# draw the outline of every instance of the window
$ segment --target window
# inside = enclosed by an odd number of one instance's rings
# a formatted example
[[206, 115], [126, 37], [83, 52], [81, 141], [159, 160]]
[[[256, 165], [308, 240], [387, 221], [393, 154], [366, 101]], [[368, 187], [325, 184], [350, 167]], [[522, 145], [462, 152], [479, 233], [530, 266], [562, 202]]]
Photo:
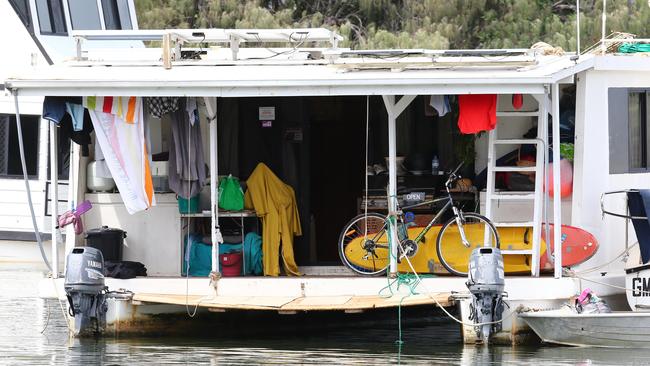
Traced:
[[621, 173], [650, 172], [650, 89], [610, 88], [609, 93], [609, 103], [610, 163], [610, 173]]
[[105, 25], [105, 29], [109, 30], [132, 29], [131, 19], [127, 0], [102, 0], [102, 5]]
[[36, 0], [36, 4], [40, 33], [46, 35], [67, 35], [67, 31], [63, 8], [61, 0]]
[[[22, 177], [22, 169], [17, 130], [16, 123], [14, 115], [0, 114], [0, 177]], [[25, 151], [25, 155], [27, 172], [30, 177], [36, 177], [37, 175], [39, 136], [39, 123], [40, 117], [32, 115], [21, 115], [22, 134]]]
[[70, 13], [71, 22], [73, 30], [101, 30], [102, 26], [100, 21], [99, 12], [96, 1], [92, 0], [68, 0], [68, 5]]
[[629, 161], [631, 170], [642, 169], [649, 169], [648, 163], [650, 160], [648, 155], [650, 152], [648, 148], [649, 137], [648, 128], [648, 92], [636, 91], [628, 93], [629, 150]]

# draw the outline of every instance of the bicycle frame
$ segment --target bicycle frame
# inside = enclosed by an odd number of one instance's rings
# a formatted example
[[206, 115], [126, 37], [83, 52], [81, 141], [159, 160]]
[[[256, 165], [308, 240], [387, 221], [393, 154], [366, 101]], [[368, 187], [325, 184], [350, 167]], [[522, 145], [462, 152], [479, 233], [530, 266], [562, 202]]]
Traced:
[[398, 208], [398, 216], [403, 222], [403, 210], [410, 209], [421, 206], [431, 204], [447, 201], [446, 203], [423, 229], [414, 240], [415, 243], [420, 243], [422, 239], [428, 232], [435, 222], [451, 207], [453, 211], [456, 220], [463, 245], [469, 248], [470, 244], [466, 238], [463, 226], [464, 222], [461, 210], [455, 206], [450, 190], [451, 188], [451, 184], [460, 178], [456, 174], [463, 164], [462, 162], [449, 176], [445, 184], [445, 189], [448, 197], [443, 197], [423, 202], [413, 205], [405, 206], [401, 208]]

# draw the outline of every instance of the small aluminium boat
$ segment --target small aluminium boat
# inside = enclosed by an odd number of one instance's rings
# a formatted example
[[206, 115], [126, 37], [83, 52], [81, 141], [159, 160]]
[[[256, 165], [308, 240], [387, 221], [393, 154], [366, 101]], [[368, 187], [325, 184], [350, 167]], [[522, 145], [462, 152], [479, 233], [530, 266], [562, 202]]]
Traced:
[[650, 313], [636, 312], [616, 312], [608, 313], [580, 314], [567, 311], [563, 309], [534, 312], [530, 312], [519, 314], [540, 338], [545, 342], [565, 345], [625, 348], [650, 348]]

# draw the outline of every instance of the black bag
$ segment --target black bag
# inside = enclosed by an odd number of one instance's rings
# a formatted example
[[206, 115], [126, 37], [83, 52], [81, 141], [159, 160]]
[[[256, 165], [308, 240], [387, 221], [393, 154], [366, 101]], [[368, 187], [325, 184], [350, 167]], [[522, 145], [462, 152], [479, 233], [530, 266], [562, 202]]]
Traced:
[[107, 261], [105, 263], [105, 276], [110, 277], [122, 279], [127, 279], [134, 278], [138, 276], [147, 276], [147, 272], [146, 268], [143, 264], [139, 262], [127, 261], [119, 261], [115, 262]]

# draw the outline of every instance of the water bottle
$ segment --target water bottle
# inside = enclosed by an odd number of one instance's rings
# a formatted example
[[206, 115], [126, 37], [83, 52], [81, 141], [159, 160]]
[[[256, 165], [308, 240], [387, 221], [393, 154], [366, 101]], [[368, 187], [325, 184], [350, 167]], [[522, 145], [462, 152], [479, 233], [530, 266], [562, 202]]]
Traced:
[[437, 156], [438, 155], [434, 155], [431, 165], [432, 175], [438, 175], [439, 169], [439, 160]]

